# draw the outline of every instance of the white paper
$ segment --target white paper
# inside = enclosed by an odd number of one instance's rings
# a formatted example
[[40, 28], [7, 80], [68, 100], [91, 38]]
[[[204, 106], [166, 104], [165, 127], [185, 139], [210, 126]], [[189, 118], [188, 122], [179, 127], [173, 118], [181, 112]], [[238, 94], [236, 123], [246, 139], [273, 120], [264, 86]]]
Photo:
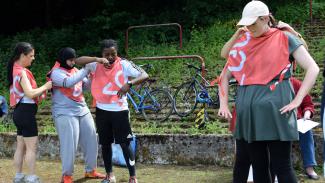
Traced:
[[297, 119], [298, 130], [299, 132], [304, 133], [305, 133], [318, 125], [319, 125], [319, 123], [309, 120], [299, 119], [298, 121]]

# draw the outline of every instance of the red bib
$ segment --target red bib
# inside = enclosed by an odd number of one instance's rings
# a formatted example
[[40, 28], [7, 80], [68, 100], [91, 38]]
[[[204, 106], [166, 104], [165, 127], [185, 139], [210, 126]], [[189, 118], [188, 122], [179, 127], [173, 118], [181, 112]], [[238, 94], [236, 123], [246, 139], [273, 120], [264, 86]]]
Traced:
[[278, 75], [290, 64], [289, 58], [288, 39], [284, 32], [274, 28], [272, 28], [262, 36], [257, 38], [252, 37], [250, 33], [248, 32], [238, 39], [235, 44], [230, 51], [227, 62], [226, 67], [233, 75], [240, 85], [251, 85], [258, 84], [265, 85], [268, 83]]
[[[70, 88], [56, 86], [52, 88], [57, 89], [59, 89], [61, 93], [72, 100], [79, 102], [83, 101], [84, 99], [83, 93], [82, 90], [82, 81], [80, 81], [72, 87]], [[78, 70], [79, 69], [75, 68], [68, 70], [64, 68], [60, 67], [60, 63], [58, 62], [56, 62], [54, 66], [53, 66], [51, 70], [47, 75], [49, 76], [54, 69], [58, 69], [62, 70], [66, 72], [66, 78], [73, 76]]]
[[117, 58], [114, 63], [112, 68], [110, 69], [105, 68], [103, 64], [98, 64], [96, 65], [96, 69], [94, 73], [91, 88], [91, 92], [95, 100], [101, 103], [106, 104], [112, 104], [116, 103], [121, 106], [123, 102], [120, 99], [117, 94], [117, 93], [120, 89], [126, 82], [123, 73], [121, 61], [121, 58], [117, 57]]
[[[13, 68], [13, 83], [10, 87], [10, 106], [12, 107], [16, 106], [19, 102], [24, 96], [25, 95], [23, 89], [20, 84], [20, 82], [22, 75], [22, 73], [23, 69], [26, 73], [28, 79], [33, 89], [37, 88], [37, 85], [34, 77], [30, 70], [27, 70], [29, 69], [23, 67], [17, 63], [15, 61]], [[41, 97], [38, 97], [33, 99], [37, 104]]]

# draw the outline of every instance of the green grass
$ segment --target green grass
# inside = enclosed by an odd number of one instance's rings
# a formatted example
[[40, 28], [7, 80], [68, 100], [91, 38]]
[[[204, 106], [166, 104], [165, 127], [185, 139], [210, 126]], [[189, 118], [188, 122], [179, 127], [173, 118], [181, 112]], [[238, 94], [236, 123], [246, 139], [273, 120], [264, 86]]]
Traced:
[[[213, 183], [220, 182], [217, 180], [223, 180], [219, 183], [230, 183], [231, 177], [231, 171], [229, 168], [225, 168], [213, 166], [182, 166], [160, 165], [151, 165], [137, 164], [137, 175], [139, 182], [144, 183], [198, 183], [196, 182], [205, 183]], [[37, 161], [36, 169], [36, 174], [40, 176], [41, 180], [46, 183], [52, 183], [59, 182], [61, 177], [61, 166], [60, 162], [54, 161]], [[1, 159], [0, 170], [0, 182], [3, 183], [11, 182], [15, 172], [12, 164], [12, 160], [6, 159]], [[83, 178], [84, 169], [82, 163], [76, 163], [75, 166], [74, 179], [75, 183], [80, 183], [85, 182], [90, 183], [101, 182], [98, 180], [89, 180]], [[128, 172], [126, 168], [114, 167], [114, 170], [118, 183], [126, 183], [128, 180]], [[103, 168], [99, 166], [98, 171], [100, 172], [104, 172]], [[24, 167], [24, 172], [26, 172], [26, 167]]]
[[[213, 166], [188, 166], [166, 165], [156, 165], [136, 164], [137, 168], [137, 176], [140, 183], [231, 183], [232, 177], [232, 169], [223, 167]], [[46, 183], [55, 183], [60, 181], [61, 175], [61, 163], [58, 161], [37, 161], [36, 168], [36, 174], [40, 176], [41, 180]], [[4, 183], [11, 182], [15, 172], [12, 162], [12, 159], [0, 159], [1, 162], [0, 167], [0, 183]], [[92, 183], [99, 182], [99, 180], [83, 179], [84, 165], [80, 162], [75, 163], [74, 179], [75, 183], [84, 183], [82, 182]], [[128, 179], [128, 172], [126, 168], [118, 167], [114, 167], [114, 171], [118, 183], [126, 183]], [[300, 170], [296, 171], [300, 183], [325, 183], [323, 178], [317, 181], [307, 180]], [[103, 173], [104, 171], [103, 167], [99, 167], [98, 171]], [[321, 170], [316, 169], [318, 174], [321, 175]], [[27, 172], [27, 170], [25, 165], [23, 172]]]

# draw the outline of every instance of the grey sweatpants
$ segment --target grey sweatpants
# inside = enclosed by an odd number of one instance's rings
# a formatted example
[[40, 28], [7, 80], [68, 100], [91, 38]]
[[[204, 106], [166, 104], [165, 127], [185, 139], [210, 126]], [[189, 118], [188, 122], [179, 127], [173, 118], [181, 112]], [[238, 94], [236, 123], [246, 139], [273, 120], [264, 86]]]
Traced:
[[77, 151], [78, 144], [79, 142], [84, 156], [85, 164], [85, 171], [89, 172], [96, 168], [97, 166], [98, 145], [95, 127], [93, 117], [92, 119], [91, 112], [83, 116], [72, 116], [60, 115], [54, 118], [56, 129], [59, 136], [60, 146], [60, 153], [62, 164], [62, 175], [72, 175], [74, 170], [75, 155]]

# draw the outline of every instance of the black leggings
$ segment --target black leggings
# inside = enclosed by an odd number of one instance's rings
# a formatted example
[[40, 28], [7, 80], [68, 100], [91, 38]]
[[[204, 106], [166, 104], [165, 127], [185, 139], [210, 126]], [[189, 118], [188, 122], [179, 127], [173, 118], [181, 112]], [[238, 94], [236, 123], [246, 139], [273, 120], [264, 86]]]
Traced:
[[[135, 155], [132, 150], [131, 147], [130, 143], [121, 143], [120, 145], [123, 152], [124, 158], [129, 171], [130, 176], [135, 176], [135, 164], [134, 166], [135, 159]], [[102, 145], [102, 154], [104, 162], [106, 172], [108, 173], [112, 173], [113, 172], [112, 167], [112, 146], [110, 145]], [[133, 164], [130, 164], [131, 163]]]
[[[254, 183], [271, 183], [271, 171], [277, 175], [279, 183], [298, 183], [292, 166], [291, 159], [291, 145], [292, 145], [290, 141], [256, 141], [249, 143], [243, 140], [236, 140], [236, 158], [234, 170], [234, 183], [246, 183], [249, 170], [249, 164], [251, 163], [253, 167], [253, 171]], [[270, 171], [270, 163], [272, 166]]]

